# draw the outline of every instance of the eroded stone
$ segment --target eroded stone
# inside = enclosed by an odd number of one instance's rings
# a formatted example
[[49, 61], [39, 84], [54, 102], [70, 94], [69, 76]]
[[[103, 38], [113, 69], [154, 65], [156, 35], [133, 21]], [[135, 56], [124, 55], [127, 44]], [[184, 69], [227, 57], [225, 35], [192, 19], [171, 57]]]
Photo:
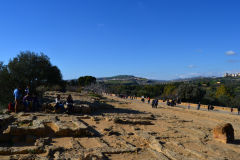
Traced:
[[213, 129], [213, 136], [215, 139], [224, 143], [227, 143], [234, 142], [234, 131], [233, 126], [229, 123], [225, 123], [227, 124], [221, 124], [217, 126]]

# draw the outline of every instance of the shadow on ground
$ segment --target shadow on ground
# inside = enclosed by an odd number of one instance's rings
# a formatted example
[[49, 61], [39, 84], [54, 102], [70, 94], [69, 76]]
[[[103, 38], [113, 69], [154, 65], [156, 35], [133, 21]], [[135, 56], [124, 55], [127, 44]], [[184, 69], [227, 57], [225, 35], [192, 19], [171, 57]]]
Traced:
[[93, 115], [101, 115], [105, 113], [118, 113], [125, 114], [123, 113], [132, 114], [144, 114], [144, 112], [142, 112], [135, 110], [120, 108], [116, 108], [112, 105], [106, 103], [100, 102], [96, 101], [98, 102], [94, 102], [92, 103], [87, 101], [83, 101], [75, 100], [74, 103], [79, 104], [86, 104], [90, 106], [93, 110], [94, 111], [90, 114]]
[[238, 140], [233, 140], [235, 141], [230, 144], [240, 145], [240, 139], [236, 139]]
[[[107, 102], [106, 99], [102, 99], [99, 101], [90, 102], [88, 101], [74, 100], [74, 104], [78, 105], [85, 104], [89, 105], [92, 108], [93, 112], [89, 115], [100, 115], [108, 113], [114, 113], [125, 114], [123, 113], [130, 114], [144, 114], [144, 112], [142, 112], [135, 110], [128, 109], [122, 108], [116, 108], [112, 105], [106, 103], [108, 102], [113, 103], [111, 102], [122, 104], [127, 104], [129, 103], [125, 103], [111, 99], [107, 99]], [[53, 98], [50, 96], [46, 96], [43, 98], [43, 102], [48, 102], [46, 103], [53, 102]], [[103, 100], [105, 101], [100, 101]]]

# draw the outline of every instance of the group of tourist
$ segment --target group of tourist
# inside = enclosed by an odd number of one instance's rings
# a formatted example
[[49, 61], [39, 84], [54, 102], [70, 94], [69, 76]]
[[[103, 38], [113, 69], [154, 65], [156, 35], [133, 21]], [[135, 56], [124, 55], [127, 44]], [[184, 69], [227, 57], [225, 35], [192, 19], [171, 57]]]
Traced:
[[214, 106], [210, 104], [208, 106], [208, 111], [211, 110], [215, 109], [214, 108]]
[[[20, 87], [16, 88], [13, 93], [14, 97], [14, 103], [9, 103], [8, 108], [8, 110], [16, 113], [20, 111], [29, 112], [33, 111], [31, 112], [39, 111], [41, 106], [39, 100], [37, 96], [37, 94], [33, 93], [33, 95], [30, 91], [30, 87], [28, 85], [24, 91], [24, 93]], [[72, 113], [73, 111], [73, 103], [74, 103], [73, 99], [71, 95], [68, 95], [66, 101], [62, 101], [60, 94], [59, 96], [58, 94], [55, 100], [55, 104], [54, 109], [59, 112], [64, 113], [64, 112], [68, 113]]]
[[170, 101], [171, 100], [167, 99], [166, 104], [166, 105], [171, 106], [176, 106], [176, 101], [174, 99]]
[[[166, 105], [171, 106], [176, 106], [176, 102], [180, 103], [177, 101], [179, 100], [171, 100], [171, 101], [168, 99], [167, 98]], [[157, 108], [158, 104], [158, 99], [154, 99], [153, 101], [152, 99], [152, 108]], [[208, 111], [213, 110], [214, 110], [214, 106], [209, 104], [207, 108]], [[201, 106], [201, 105], [200, 101], [197, 105], [197, 108], [195, 109], [200, 110]], [[146, 98], [148, 103], [149, 105], [151, 100], [150, 97], [149, 97]], [[142, 95], [141, 100], [144, 104], [145, 100], [144, 95], [143, 97]], [[240, 105], [238, 108], [237, 106], [238, 114], [239, 116], [240, 114]], [[190, 102], [187, 107], [189, 110], [191, 106], [190, 107]], [[231, 109], [231, 112], [233, 112], [233, 106]]]
[[158, 104], [158, 99], [154, 99], [153, 101], [152, 99], [152, 108], [157, 108]]
[[[33, 93], [35, 94], [30, 93], [30, 89], [29, 86], [27, 86], [23, 93], [20, 87], [15, 89], [13, 93], [14, 97], [14, 104], [10, 103], [8, 107], [9, 109], [10, 110], [15, 112], [16, 114], [19, 110], [28, 111], [35, 111], [39, 110], [40, 104], [39, 106], [39, 101], [37, 95], [37, 94]], [[20, 107], [23, 106], [23, 108]]]
[[[158, 104], [158, 99], [154, 99], [153, 101], [152, 99], [152, 105], [151, 103], [152, 107], [153, 108], [157, 108]], [[147, 97], [147, 101], [149, 105], [151, 101], [150, 97]], [[141, 98], [141, 100], [144, 104], [145, 100], [144, 96], [143, 95]]]
[[[55, 100], [55, 104], [56, 102], [55, 106], [55, 110], [57, 110], [59, 112], [63, 113], [65, 112], [69, 114], [72, 113], [74, 108], [73, 107], [73, 103], [74, 103], [73, 99], [71, 95], [68, 95], [68, 96], [65, 102], [61, 100], [61, 96], [59, 95], [58, 94]], [[66, 108], [65, 109], [64, 104], [66, 104]]]

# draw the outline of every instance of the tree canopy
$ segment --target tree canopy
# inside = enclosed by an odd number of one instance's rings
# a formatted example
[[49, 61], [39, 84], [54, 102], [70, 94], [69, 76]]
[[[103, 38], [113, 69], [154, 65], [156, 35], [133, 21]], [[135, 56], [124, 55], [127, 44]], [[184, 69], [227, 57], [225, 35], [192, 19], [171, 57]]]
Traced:
[[93, 83], [96, 83], [96, 78], [91, 76], [82, 76], [84, 77], [79, 77], [78, 80], [79, 85], [82, 86], [87, 86]]
[[0, 64], [0, 89], [1, 87], [0, 94], [0, 104], [5, 104], [10, 101], [13, 97], [12, 93], [14, 89], [14, 88], [18, 87], [22, 88], [27, 86], [28, 85], [30, 86], [32, 90], [34, 90], [39, 86], [54, 86], [58, 85], [62, 87], [64, 87], [64, 81], [62, 80], [62, 76], [60, 71], [57, 66], [53, 66], [50, 61], [49, 57], [47, 56], [42, 53], [38, 54], [33, 52], [27, 51], [26, 52], [22, 52], [12, 59], [11, 59], [7, 65], [4, 65], [1, 61]]
[[1, 62], [0, 63], [0, 89], [1, 87], [0, 92], [0, 105], [2, 104], [6, 104], [11, 97], [11, 95], [13, 87], [11, 83], [11, 78], [9, 73], [8, 72], [7, 66], [5, 65]]
[[44, 55], [43, 53], [39, 54], [33, 53], [35, 52], [25, 51], [27, 52], [22, 52], [10, 61], [8, 65], [9, 73], [11, 75], [12, 79], [15, 83], [15, 85], [21, 85], [19, 86], [26, 85], [30, 85], [35, 87], [41, 85], [53, 85], [60, 84], [62, 81], [62, 76], [60, 71], [57, 67], [52, 65], [48, 56]]

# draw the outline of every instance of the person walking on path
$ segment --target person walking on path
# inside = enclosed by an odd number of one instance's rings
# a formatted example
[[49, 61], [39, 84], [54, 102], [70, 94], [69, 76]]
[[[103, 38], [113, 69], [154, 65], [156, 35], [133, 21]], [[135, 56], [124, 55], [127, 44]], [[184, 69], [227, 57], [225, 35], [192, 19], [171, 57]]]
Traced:
[[14, 110], [15, 108], [15, 113], [17, 113], [20, 102], [21, 97], [20, 90], [21, 90], [19, 87], [15, 89], [13, 95], [14, 95], [15, 103], [15, 107]]
[[148, 97], [148, 104], [150, 104], [150, 97]]
[[144, 96], [142, 96], [141, 99], [141, 100], [144, 104], [145, 101]]
[[238, 106], [238, 115], [240, 115], [240, 106]]
[[158, 99], [155, 100], [155, 105], [154, 105], [156, 109], [158, 105]]
[[155, 102], [155, 98], [152, 102], [152, 108], [154, 108]]
[[190, 109], [190, 102], [188, 105], [188, 109]]
[[158, 104], [158, 99], [154, 99], [152, 102], [152, 108], [157, 108]]
[[201, 105], [199, 101], [197, 108], [197, 110], [200, 110], [200, 105]]

